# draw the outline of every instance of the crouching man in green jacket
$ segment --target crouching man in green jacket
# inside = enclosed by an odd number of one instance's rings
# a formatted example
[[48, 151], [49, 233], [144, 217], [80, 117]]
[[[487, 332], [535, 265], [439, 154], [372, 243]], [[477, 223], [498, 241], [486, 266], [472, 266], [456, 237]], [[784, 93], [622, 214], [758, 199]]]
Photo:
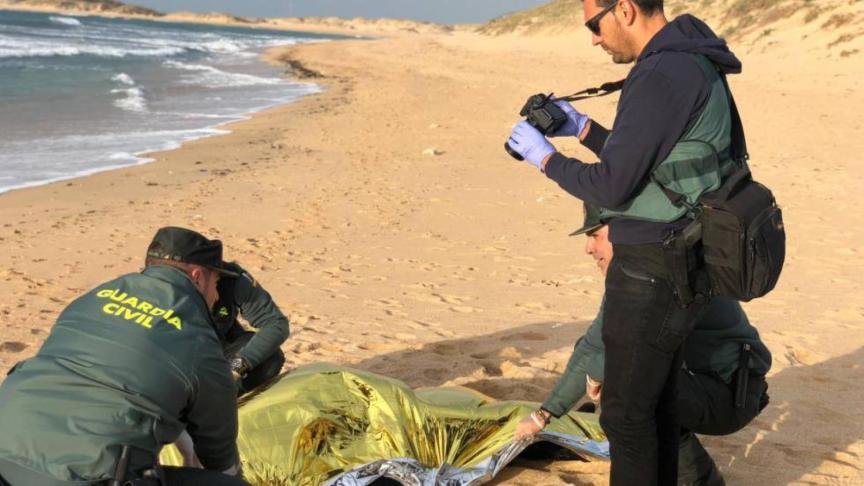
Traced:
[[[754, 419], [768, 403], [766, 376], [771, 364], [771, 354], [759, 337], [757, 330], [751, 325], [738, 302], [727, 298], [714, 298], [702, 313], [684, 346], [684, 365], [677, 375], [677, 412], [683, 435], [679, 443], [678, 486], [721, 486], [725, 483], [714, 462], [694, 434], [727, 435], [740, 430]], [[520, 422], [515, 433], [516, 440], [535, 435], [553, 417], [561, 417], [586, 395], [592, 400], [600, 403], [604, 370], [603, 311], [603, 307], [584, 335], [577, 342], [563, 374], [539, 410]], [[613, 255], [613, 247], [607, 238], [608, 230], [590, 207], [586, 212], [585, 225], [571, 235], [588, 234], [585, 252], [593, 257], [604, 275]]]
[[[16, 486], [214, 485], [247, 485], [239, 476], [239, 457], [237, 447], [237, 390], [211, 315], [220, 276], [231, 272], [224, 268], [221, 243], [184, 228], [161, 228], [148, 249], [148, 266], [140, 273], [126, 275], [98, 286], [73, 302], [61, 314], [36, 356], [16, 366], [0, 388], [0, 483]], [[190, 434], [204, 469], [157, 467], [157, 456], [162, 446], [175, 441], [184, 428]]]
[[[213, 309], [213, 317], [237, 383], [238, 394], [243, 394], [251, 391], [266, 383], [279, 374], [286, 359], [280, 347], [289, 336], [289, 321], [260, 283], [236, 262], [230, 262], [225, 265], [234, 275], [220, 277], [218, 285], [219, 297]], [[239, 315], [256, 331], [246, 330], [238, 321]]]

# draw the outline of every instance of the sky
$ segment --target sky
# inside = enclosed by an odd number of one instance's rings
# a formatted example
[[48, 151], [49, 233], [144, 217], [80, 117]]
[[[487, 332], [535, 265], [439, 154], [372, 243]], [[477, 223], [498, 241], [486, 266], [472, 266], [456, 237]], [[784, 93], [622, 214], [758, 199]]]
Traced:
[[506, 13], [527, 9], [549, 2], [549, 0], [241, 0], [128, 0], [124, 2], [154, 9], [166, 13], [178, 11], [209, 12], [222, 12], [240, 16], [263, 17], [284, 17], [299, 16], [382, 17], [412, 19], [444, 23], [474, 23], [483, 22]]

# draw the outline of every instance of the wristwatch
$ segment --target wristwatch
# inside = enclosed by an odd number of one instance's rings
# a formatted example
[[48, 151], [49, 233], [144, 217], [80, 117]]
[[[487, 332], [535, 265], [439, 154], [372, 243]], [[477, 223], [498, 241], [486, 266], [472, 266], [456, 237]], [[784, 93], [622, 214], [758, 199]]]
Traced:
[[245, 359], [241, 357], [236, 357], [230, 360], [230, 364], [231, 370], [242, 378], [245, 377], [249, 370], [249, 366]]

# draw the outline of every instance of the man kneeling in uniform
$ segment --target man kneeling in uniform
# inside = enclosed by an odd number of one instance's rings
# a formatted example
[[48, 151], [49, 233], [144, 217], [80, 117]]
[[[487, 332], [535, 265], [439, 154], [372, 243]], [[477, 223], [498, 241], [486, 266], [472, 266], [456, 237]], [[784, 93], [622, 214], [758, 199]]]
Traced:
[[[289, 322], [268, 293], [248, 272], [235, 262], [226, 262], [224, 267], [227, 271], [219, 280], [217, 286], [218, 298], [212, 309], [212, 317], [224, 349], [224, 354], [230, 363], [239, 396], [252, 391], [279, 375], [286, 358], [280, 347], [289, 336]], [[185, 467], [202, 467], [196, 455], [194, 440], [185, 432], [174, 442], [183, 459]], [[246, 330], [238, 321], [238, 315], [257, 331]]]
[[[289, 337], [289, 321], [274, 302], [269, 293], [245, 270], [235, 262], [225, 262], [223, 273], [217, 284], [218, 299], [212, 307], [212, 316], [216, 331], [223, 346], [225, 357], [229, 360], [238, 395], [250, 392], [268, 382], [279, 374], [285, 361], [285, 357], [279, 346]], [[185, 466], [200, 467], [201, 463], [196, 456], [194, 439], [184, 432], [175, 443], [184, 461]], [[238, 314], [258, 331], [247, 331], [238, 321]], [[148, 254], [147, 265], [154, 258]]]
[[[0, 484], [18, 486], [192, 485], [247, 485], [238, 476], [236, 385], [211, 317], [211, 309], [217, 298], [217, 281], [225, 271], [221, 243], [184, 228], [162, 228], [148, 249], [148, 265], [141, 273], [129, 274], [95, 287], [64, 309], [36, 356], [17, 365], [0, 388]], [[175, 440], [185, 428], [191, 436], [204, 469], [157, 467], [157, 456], [162, 446]]]
[[[684, 364], [677, 377], [677, 412], [682, 435], [679, 443], [678, 484], [690, 486], [721, 486], [725, 483], [714, 462], [694, 434], [727, 435], [740, 430], [754, 419], [768, 403], [766, 376], [771, 364], [771, 354], [759, 337], [758, 332], [749, 322], [739, 303], [732, 299], [716, 297], [712, 299], [696, 323], [683, 348]], [[559, 417], [566, 413], [586, 394], [595, 402], [600, 401], [604, 366], [604, 346], [602, 338], [603, 306], [586, 333], [578, 341], [562, 376], [539, 410], [522, 420], [517, 427], [515, 438], [522, 439], [538, 433], [552, 417]], [[588, 234], [585, 252], [595, 259], [601, 272], [605, 274], [613, 255], [613, 247], [607, 238], [608, 228], [598, 219], [595, 211], [588, 205], [584, 226], [570, 235]]]
[[[238, 395], [252, 391], [279, 374], [285, 361], [285, 357], [279, 346], [289, 337], [289, 321], [274, 302], [269, 293], [247, 272], [235, 262], [226, 263], [226, 268], [234, 274], [221, 277], [218, 283], [218, 291], [219, 297], [213, 309], [213, 318], [225, 348], [225, 355], [229, 358], [234, 376], [238, 386]], [[237, 319], [239, 313], [257, 332], [244, 329]]]

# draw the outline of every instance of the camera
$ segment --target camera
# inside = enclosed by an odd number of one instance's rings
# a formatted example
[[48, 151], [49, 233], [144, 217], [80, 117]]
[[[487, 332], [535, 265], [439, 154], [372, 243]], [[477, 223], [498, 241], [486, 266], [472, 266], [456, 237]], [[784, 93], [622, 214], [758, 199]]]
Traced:
[[[521, 116], [525, 117], [527, 122], [533, 126], [545, 136], [549, 133], [553, 133], [557, 130], [569, 119], [562, 109], [555, 104], [551, 92], [549, 95], [541, 94], [537, 94], [529, 97], [520, 112]], [[521, 161], [523, 157], [510, 147], [509, 143], [505, 142], [505, 150], [514, 158]]]

